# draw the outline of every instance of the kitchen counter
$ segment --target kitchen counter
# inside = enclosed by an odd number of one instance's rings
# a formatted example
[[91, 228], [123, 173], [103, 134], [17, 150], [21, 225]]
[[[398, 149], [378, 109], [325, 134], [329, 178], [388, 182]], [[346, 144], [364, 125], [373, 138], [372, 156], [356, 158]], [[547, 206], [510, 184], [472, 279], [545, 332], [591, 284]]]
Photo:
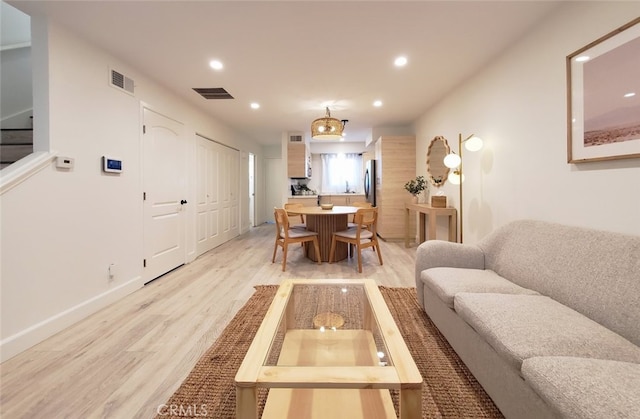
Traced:
[[332, 203], [339, 206], [349, 206], [356, 202], [362, 202], [366, 200], [364, 193], [334, 193], [332, 194], [326, 194], [328, 195], [321, 194], [320, 197], [321, 204], [326, 203]]
[[364, 193], [334, 193], [332, 194], [306, 195], [289, 195], [288, 200], [289, 203], [300, 203], [306, 206], [318, 206], [318, 197], [320, 197], [320, 204], [329, 203], [339, 206], [348, 206], [356, 202], [362, 202], [366, 200]]

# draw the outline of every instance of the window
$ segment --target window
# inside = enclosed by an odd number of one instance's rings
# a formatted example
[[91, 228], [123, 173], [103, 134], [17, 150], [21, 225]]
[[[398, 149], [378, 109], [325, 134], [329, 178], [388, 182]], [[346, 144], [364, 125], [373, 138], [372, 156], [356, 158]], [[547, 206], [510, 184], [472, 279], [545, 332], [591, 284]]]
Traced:
[[322, 165], [321, 190], [323, 194], [340, 193], [355, 191], [358, 192], [363, 192], [363, 160], [361, 154], [353, 153], [342, 153], [338, 154], [321, 154]]

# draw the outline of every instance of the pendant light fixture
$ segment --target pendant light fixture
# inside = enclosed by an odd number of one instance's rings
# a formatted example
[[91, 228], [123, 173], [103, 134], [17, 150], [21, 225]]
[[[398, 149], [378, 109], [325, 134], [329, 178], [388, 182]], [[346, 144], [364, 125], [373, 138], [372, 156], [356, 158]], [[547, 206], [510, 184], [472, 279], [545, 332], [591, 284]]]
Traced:
[[328, 107], [326, 107], [326, 115], [313, 121], [311, 125], [311, 134], [313, 139], [338, 139], [342, 137], [345, 124], [349, 120], [341, 120], [331, 117], [330, 111]]

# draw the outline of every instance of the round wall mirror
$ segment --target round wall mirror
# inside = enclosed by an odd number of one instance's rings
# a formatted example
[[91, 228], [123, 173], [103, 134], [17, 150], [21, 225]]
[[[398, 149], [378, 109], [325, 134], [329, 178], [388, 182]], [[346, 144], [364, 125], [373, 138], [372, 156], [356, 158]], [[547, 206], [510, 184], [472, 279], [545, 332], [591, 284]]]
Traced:
[[431, 142], [428, 147], [427, 158], [427, 171], [429, 180], [432, 185], [436, 187], [440, 187], [443, 186], [447, 179], [450, 169], [443, 164], [444, 157], [450, 153], [450, 148], [446, 139], [441, 136], [436, 136]]

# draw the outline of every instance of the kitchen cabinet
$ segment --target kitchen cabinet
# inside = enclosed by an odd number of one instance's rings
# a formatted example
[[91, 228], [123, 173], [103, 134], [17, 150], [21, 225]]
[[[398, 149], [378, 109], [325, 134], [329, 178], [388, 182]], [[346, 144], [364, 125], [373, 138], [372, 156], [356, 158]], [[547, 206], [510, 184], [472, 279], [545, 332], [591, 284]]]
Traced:
[[[405, 203], [410, 203], [412, 196], [403, 188], [406, 182], [416, 177], [416, 147], [415, 136], [382, 136], [375, 142], [375, 157], [377, 161], [376, 180], [376, 205], [378, 209], [378, 235], [386, 240], [403, 240], [405, 228], [404, 221]], [[415, 219], [410, 219], [410, 226], [412, 232], [415, 227]]]
[[366, 200], [364, 194], [339, 194], [335, 195], [321, 195], [321, 204], [327, 203], [331, 203], [337, 206], [349, 206], [356, 202], [365, 202]]
[[292, 197], [288, 198], [288, 203], [299, 203], [303, 205], [304, 206], [317, 206], [317, 195], [309, 195], [311, 196]]
[[295, 142], [289, 142], [287, 145], [287, 172], [289, 178], [307, 178], [311, 177], [311, 156], [309, 147], [305, 143]]

